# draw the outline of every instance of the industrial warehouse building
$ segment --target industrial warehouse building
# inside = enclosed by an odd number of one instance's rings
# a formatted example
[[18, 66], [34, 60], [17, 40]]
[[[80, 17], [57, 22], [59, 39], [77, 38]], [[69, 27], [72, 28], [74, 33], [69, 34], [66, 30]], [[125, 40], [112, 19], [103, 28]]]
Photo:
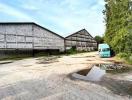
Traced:
[[33, 54], [41, 51], [42, 52], [51, 52], [55, 51], [59, 52], [63, 52], [73, 47], [77, 47], [75, 48], [80, 51], [84, 50], [87, 51], [91, 51], [98, 47], [96, 42], [90, 34], [84, 29], [75, 33], [71, 35], [66, 37], [65, 39], [61, 36], [35, 23], [31, 22], [11, 22], [3, 23], [5, 22], [1, 23], [0, 24], [0, 57], [3, 57], [7, 55], [18, 54]]
[[72, 48], [76, 48], [76, 50], [81, 51], [92, 51], [96, 49], [97, 47], [97, 43], [92, 36], [91, 36], [87, 30], [83, 29], [66, 37], [65, 38], [65, 49], [67, 50]]
[[33, 51], [47, 50], [48, 51], [53, 50], [57, 50], [61, 52], [65, 51], [64, 50], [64, 38], [57, 34], [35, 23], [21, 22], [15, 22], [13, 23], [0, 23], [0, 56], [10, 54], [16, 53], [16, 52], [21, 54], [22, 53], [33, 53]]

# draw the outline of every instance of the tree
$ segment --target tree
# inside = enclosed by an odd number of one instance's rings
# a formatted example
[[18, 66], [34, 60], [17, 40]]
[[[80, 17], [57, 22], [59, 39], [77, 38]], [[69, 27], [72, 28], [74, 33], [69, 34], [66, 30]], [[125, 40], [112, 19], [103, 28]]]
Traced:
[[132, 53], [132, 24], [131, 25], [132, 21], [132, 1], [130, 0], [105, 0], [105, 11], [104, 9], [103, 13], [105, 16], [104, 20], [105, 18], [106, 27], [104, 39], [112, 48], [116, 53], [124, 52], [129, 53], [127, 52], [131, 53], [130, 52]]
[[95, 36], [94, 38], [97, 42], [99, 44], [104, 42], [104, 41], [103, 37], [99, 36]]

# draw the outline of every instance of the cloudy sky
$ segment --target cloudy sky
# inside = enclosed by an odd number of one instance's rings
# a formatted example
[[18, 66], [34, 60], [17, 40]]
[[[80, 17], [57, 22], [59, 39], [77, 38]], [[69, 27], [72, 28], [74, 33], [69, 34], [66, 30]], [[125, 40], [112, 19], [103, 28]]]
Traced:
[[92, 36], [105, 34], [104, 33], [105, 27], [103, 21], [103, 17], [102, 11], [104, 8], [104, 0], [0, 0], [0, 22], [24, 22], [34, 22], [55, 32], [63, 36], [66, 36], [72, 33], [82, 29], [84, 28], [87, 29]]

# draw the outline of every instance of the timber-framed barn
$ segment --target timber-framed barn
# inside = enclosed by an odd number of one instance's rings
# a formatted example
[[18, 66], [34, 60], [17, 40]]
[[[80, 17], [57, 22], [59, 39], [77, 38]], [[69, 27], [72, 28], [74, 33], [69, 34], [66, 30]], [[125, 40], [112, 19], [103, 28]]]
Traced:
[[83, 29], [70, 35], [66, 37], [65, 38], [65, 49], [67, 50], [72, 48], [72, 47], [76, 48], [77, 51], [92, 51], [96, 49], [97, 47], [97, 43], [94, 39], [86, 29]]

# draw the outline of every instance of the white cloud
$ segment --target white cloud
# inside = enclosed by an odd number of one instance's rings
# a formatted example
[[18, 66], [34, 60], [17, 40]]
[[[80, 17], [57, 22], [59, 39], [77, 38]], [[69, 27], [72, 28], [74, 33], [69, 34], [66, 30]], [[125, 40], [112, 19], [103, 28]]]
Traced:
[[104, 0], [97, 0], [99, 5], [105, 5], [105, 4]]
[[[17, 9], [14, 7], [8, 5], [2, 4], [0, 4], [0, 12], [2, 12], [12, 16], [14, 16], [18, 19], [24, 21], [34, 21], [64, 36], [65, 36], [69, 33], [75, 32], [83, 28], [86, 28], [93, 36], [98, 35], [102, 35], [104, 32], [105, 28], [103, 22], [103, 16], [102, 12], [104, 5], [104, 0], [55, 0], [32, 0], [17, 0], [20, 2], [20, 6], [21, 10]], [[22, 12], [23, 9], [26, 12]], [[31, 15], [26, 15], [30, 13]], [[36, 19], [38, 20], [34, 20], [34, 18]], [[23, 19], [25, 20], [22, 20]]]
[[20, 20], [25, 21], [35, 21], [33, 18], [22, 12], [8, 5], [0, 3], [0, 12], [10, 15], [16, 18], [17, 18], [18, 21], [22, 21]]
[[30, 6], [27, 4], [23, 5], [22, 4], [22, 8], [29, 10], [35, 11], [39, 10], [39, 8], [35, 6], [31, 5]]
[[[50, 20], [51, 18], [52, 22], [57, 23], [57, 24], [62, 30], [59, 29], [56, 31], [60, 33], [64, 35], [62, 36], [66, 36], [69, 33], [77, 31], [83, 28], [86, 28], [93, 36], [97, 35], [101, 35], [103, 34], [105, 29], [103, 21], [103, 16], [102, 12], [103, 8], [102, 3], [103, 5], [102, 1], [104, 0], [101, 0], [97, 2], [93, 5], [92, 6], [84, 7], [81, 5], [81, 7], [79, 6], [77, 7], [72, 5], [76, 5], [79, 3], [74, 4], [74, 2], [69, 0], [64, 0], [67, 1], [64, 3], [63, 1], [63, 6], [67, 2], [69, 2], [70, 6], [74, 8], [75, 9], [66, 10], [68, 9], [62, 9], [57, 12], [57, 16], [50, 16]], [[67, 8], [70, 8], [68, 5]], [[82, 0], [78, 0], [79, 2]]]

